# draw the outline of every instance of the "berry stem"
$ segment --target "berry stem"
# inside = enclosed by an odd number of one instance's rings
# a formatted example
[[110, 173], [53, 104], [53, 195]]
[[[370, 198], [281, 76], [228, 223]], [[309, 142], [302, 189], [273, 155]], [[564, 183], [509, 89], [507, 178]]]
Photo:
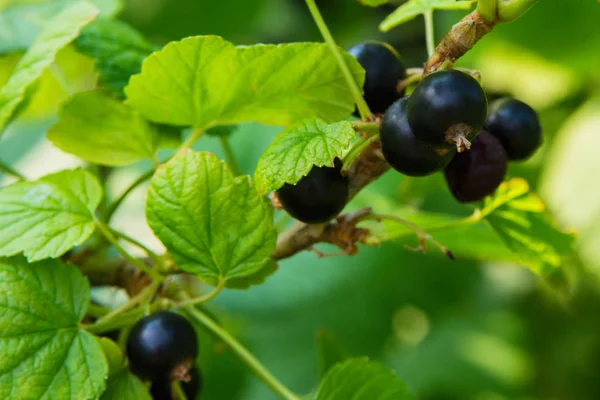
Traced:
[[341, 52], [329, 30], [314, 0], [305, 0], [311, 14], [319, 30], [325, 41], [329, 46], [345, 78], [347, 84], [353, 96], [359, 113], [362, 119], [366, 121], [372, 120], [373, 116], [366, 102], [363, 97], [362, 92], [354, 78], [350, 69], [344, 59]]
[[128, 242], [141, 249], [152, 259], [155, 264], [160, 263], [160, 256], [151, 250], [140, 242], [124, 233], [109, 227], [110, 231], [114, 235], [118, 238]]
[[131, 325], [137, 321], [138, 319], [142, 317], [144, 313], [142, 309], [139, 308], [125, 312], [109, 320], [107, 320], [101, 323], [96, 322], [92, 324], [87, 324], [82, 325], [82, 328], [92, 333], [96, 334], [100, 334], [114, 330], [123, 328], [124, 326]]
[[424, 14], [425, 26], [426, 41], [428, 57], [430, 57], [434, 54], [435, 48], [435, 38], [433, 18], [433, 9], [429, 8]]
[[497, 8], [497, 0], [478, 0], [478, 4], [477, 9], [478, 13], [488, 22], [493, 22], [496, 20]]
[[141, 184], [147, 180], [151, 178], [155, 171], [155, 168], [146, 172], [140, 176], [128, 186], [120, 196], [115, 199], [112, 203], [108, 205], [105, 213], [103, 219], [104, 223], [109, 223], [113, 215], [117, 209], [128, 195], [136, 188]]
[[204, 303], [211, 300], [218, 295], [225, 285], [226, 280], [221, 278], [218, 283], [216, 287], [210, 292], [204, 295], [194, 298], [188, 299], [181, 301], [173, 306], [173, 308], [178, 308], [197, 305]]
[[184, 391], [181, 386], [180, 382], [178, 381], [173, 381], [172, 384], [172, 389], [174, 397], [174, 399], [181, 400], [188, 400], [188, 399]]
[[253, 355], [228, 332], [202, 312], [193, 307], [187, 307], [186, 312], [190, 318], [192, 318], [214, 335], [228, 345], [238, 358], [261, 380], [283, 399], [290, 400], [300, 400], [300, 397], [293, 393], [273, 376]]
[[231, 148], [228, 137], [224, 135], [219, 135], [219, 139], [222, 147], [225, 153], [226, 161], [235, 176], [240, 175], [240, 171], [239, 166]]
[[377, 132], [370, 132], [370, 134], [363, 137], [358, 141], [355, 144], [344, 158], [343, 163], [342, 171], [347, 171], [354, 160], [361, 154], [363, 150], [369, 146], [374, 142], [379, 139], [379, 126], [377, 126]]
[[140, 260], [130, 255], [119, 243], [117, 237], [115, 237], [108, 226], [99, 220], [95, 220], [96, 226], [104, 236], [123, 257], [125, 259], [137, 267], [141, 271], [145, 273], [154, 280], [159, 282], [163, 282], [164, 278], [160, 274]]
[[0, 171], [1, 171], [20, 180], [28, 180], [22, 174], [2, 162], [0, 162]]

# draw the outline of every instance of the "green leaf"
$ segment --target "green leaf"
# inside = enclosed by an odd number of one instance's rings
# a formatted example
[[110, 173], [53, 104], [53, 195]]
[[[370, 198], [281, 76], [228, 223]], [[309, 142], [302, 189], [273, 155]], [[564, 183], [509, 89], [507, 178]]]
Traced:
[[52, 174], [35, 181], [15, 183], [0, 190], [0, 256], [9, 256], [22, 252], [31, 261], [58, 257], [87, 240], [94, 230], [94, 211], [102, 198], [102, 189], [96, 178], [89, 172], [82, 170], [71, 170]]
[[124, 361], [123, 354], [121, 350], [117, 344], [112, 340], [106, 337], [101, 337], [97, 340], [101, 346], [107, 361], [108, 371], [108, 375], [111, 376], [121, 371], [125, 367]]
[[[26, 50], [32, 43], [44, 25], [67, 7], [71, 7], [79, 1], [77, 0], [37, 0], [33, 1], [25, 0], [6, 0], [0, 4], [0, 47], [0, 54]], [[122, 0], [90, 0], [100, 11], [101, 15], [109, 17], [114, 15], [120, 11], [123, 5]]]
[[397, 8], [396, 10], [386, 17], [379, 27], [380, 30], [386, 32], [417, 17], [435, 9], [442, 10], [466, 10], [471, 8], [472, 1], [442, 0], [410, 0]]
[[82, 53], [94, 58], [96, 62], [96, 69], [99, 75], [99, 84], [121, 95], [131, 76], [140, 72], [143, 60], [156, 50], [156, 46], [149, 42], [138, 32], [122, 21], [99, 18], [82, 30], [80, 35], [74, 42], [75, 47]]
[[156, 128], [128, 106], [101, 91], [91, 91], [76, 94], [67, 102], [59, 113], [59, 121], [49, 130], [48, 139], [55, 145], [62, 150], [94, 163], [109, 166], [118, 166], [130, 164], [145, 158], [153, 159], [160, 143], [159, 133]]
[[358, 0], [361, 4], [372, 7], [377, 7], [381, 5], [386, 4], [390, 1], [388, 0]]
[[399, 380], [392, 371], [380, 364], [375, 362], [371, 362], [366, 358], [360, 358], [358, 359], [352, 359], [338, 364], [331, 368], [322, 381], [315, 399], [320, 400], [410, 400], [414, 399], [407, 391], [406, 385]]
[[351, 140], [356, 137], [356, 133], [351, 123], [346, 121], [328, 125], [323, 120], [316, 118], [311, 118], [279, 134], [269, 147], [265, 151], [258, 162], [255, 173], [256, 184], [261, 195], [270, 190], [277, 190], [286, 183], [295, 184], [304, 176], [308, 174], [313, 166], [333, 166], [335, 157], [340, 157], [350, 146]]
[[75, 266], [64, 264], [57, 260], [48, 260], [28, 265], [24, 258], [19, 256], [0, 260], [0, 334], [0, 399], [87, 399], [98, 398], [104, 390], [107, 373], [107, 363], [100, 345], [93, 336], [79, 328], [79, 323], [85, 314], [89, 299], [89, 284]]
[[151, 180], [146, 207], [146, 214], [150, 227], [167, 248], [180, 268], [214, 284], [220, 279], [244, 278], [254, 274], [271, 262], [270, 257], [275, 247], [276, 235], [272, 219], [272, 209], [258, 194], [249, 176], [234, 177], [225, 163], [220, 161], [212, 153], [199, 153], [186, 149], [159, 169]]
[[348, 354], [337, 336], [333, 333], [324, 329], [320, 329], [316, 335], [316, 343], [319, 371], [319, 375], [322, 379], [330, 369], [338, 363], [342, 362], [348, 358]]
[[123, 370], [112, 376], [111, 376], [107, 382], [107, 387], [100, 400], [152, 400], [152, 399], [146, 386], [142, 381], [126, 369]]
[[49, 21], [26, 53], [19, 61], [7, 82], [0, 91], [0, 134], [24, 98], [28, 88], [38, 80], [44, 71], [55, 59], [57, 52], [73, 40], [78, 34], [81, 28], [92, 21], [98, 15], [98, 9], [89, 2], [80, 2], [69, 7]]
[[[141, 74], [133, 76], [125, 90], [129, 103], [148, 119], [157, 122], [206, 129], [216, 125], [223, 125], [254, 121], [266, 124], [286, 126], [310, 116], [316, 116], [331, 122], [346, 118], [354, 110], [354, 102], [351, 94], [329, 48], [324, 43], [300, 43], [273, 45], [236, 46], [216, 36], [197, 36], [170, 43], [143, 61]], [[361, 88], [364, 81], [364, 70], [352, 56], [345, 54], [346, 60]]]

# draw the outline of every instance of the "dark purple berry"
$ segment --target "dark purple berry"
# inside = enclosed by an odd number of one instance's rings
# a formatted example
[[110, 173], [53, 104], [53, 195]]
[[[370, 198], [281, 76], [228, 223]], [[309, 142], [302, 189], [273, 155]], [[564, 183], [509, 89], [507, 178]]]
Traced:
[[152, 380], [169, 379], [186, 380], [198, 352], [198, 344], [196, 334], [192, 325], [181, 315], [168, 311], [161, 311], [143, 318], [134, 325], [127, 340], [127, 354], [132, 370], [142, 378]]
[[408, 125], [406, 113], [408, 98], [402, 98], [391, 105], [382, 118], [380, 130], [381, 148], [386, 161], [396, 170], [403, 174], [410, 176], [426, 176], [441, 170], [450, 162], [456, 153], [456, 149], [452, 146], [447, 144], [433, 144], [417, 139]]
[[397, 82], [406, 78], [406, 69], [401, 61], [398, 53], [393, 47], [386, 43], [373, 41], [366, 41], [352, 47], [348, 52], [357, 59], [357, 60], [365, 70], [366, 74], [364, 88], [364, 97], [369, 107], [373, 113], [383, 113], [394, 102], [404, 94], [397, 91]]
[[295, 185], [285, 184], [277, 191], [277, 195], [284, 209], [293, 217], [305, 223], [316, 223], [327, 222], [339, 214], [345, 206], [348, 200], [349, 194], [348, 179], [341, 174], [342, 162], [336, 158], [333, 167], [313, 167], [310, 172]]
[[473, 140], [482, 128], [487, 114], [487, 102], [485, 93], [477, 80], [468, 74], [455, 70], [446, 70], [426, 76], [417, 86], [408, 101], [407, 110], [408, 121], [413, 132], [419, 139], [433, 143], [441, 143], [446, 142], [454, 144], [463, 149], [469, 146], [467, 142]]
[[511, 98], [502, 98], [492, 103], [490, 107], [490, 112], [485, 122], [485, 129], [499, 139], [505, 149], [509, 159], [518, 161], [527, 159], [538, 149], [542, 142], [542, 129], [540, 125], [537, 113], [528, 105], [518, 100]]
[[498, 138], [483, 130], [473, 142], [470, 150], [457, 154], [444, 171], [446, 180], [452, 194], [458, 201], [463, 203], [480, 201], [487, 196], [493, 194], [505, 177], [508, 162], [505, 150]]

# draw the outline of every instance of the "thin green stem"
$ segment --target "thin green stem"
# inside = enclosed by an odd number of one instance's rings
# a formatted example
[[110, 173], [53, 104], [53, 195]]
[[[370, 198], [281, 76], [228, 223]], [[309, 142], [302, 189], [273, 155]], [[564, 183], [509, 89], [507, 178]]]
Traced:
[[180, 382], [179, 381], [175, 381], [173, 382], [172, 383], [172, 388], [174, 396], [175, 399], [180, 400], [188, 400], [187, 396], [181, 386]]
[[255, 357], [228, 332], [216, 323], [205, 314], [197, 309], [192, 307], [187, 307], [186, 311], [188, 315], [229, 346], [233, 352], [254, 374], [277, 394], [282, 398], [288, 400], [300, 400], [300, 397], [293, 393], [273, 376]]
[[431, 58], [435, 51], [435, 36], [433, 18], [433, 9], [428, 9], [424, 14], [426, 39], [426, 43], [427, 47], [428, 57]]
[[160, 256], [151, 250], [140, 242], [124, 233], [109, 227], [110, 231], [114, 235], [118, 238], [128, 242], [141, 249], [155, 262], [160, 262]]
[[378, 131], [377, 133], [372, 133], [369, 135], [365, 136], [358, 141], [344, 158], [342, 170], [347, 171], [354, 160], [360, 155], [362, 151], [374, 142], [379, 139]]
[[362, 95], [362, 92], [354, 78], [350, 69], [344, 59], [321, 14], [314, 0], [306, 0], [306, 3], [315, 22], [325, 41], [329, 46], [345, 78], [347, 84], [353, 96], [360, 115], [363, 120], [372, 120], [373, 116], [367, 104]]
[[129, 310], [146, 299], [152, 297], [156, 292], [160, 285], [159, 281], [155, 281], [141, 291], [136, 296], [132, 298], [126, 303], [112, 310], [112, 311], [96, 321], [97, 324], [103, 324], [107, 323], [112, 320], [117, 319], [120, 315]]
[[88, 305], [88, 308], [86, 314], [94, 317], [98, 318], [102, 317], [110, 312], [110, 309], [90, 302]]
[[173, 306], [173, 308], [178, 308], [197, 305], [204, 303], [211, 300], [219, 294], [224, 287], [225, 283], [225, 279], [220, 279], [216, 287], [210, 292], [204, 295], [194, 298], [192, 298], [181, 301]]
[[205, 133], [206, 129], [194, 128], [196, 129], [193, 129], [189, 137], [184, 141], [180, 147], [180, 149], [190, 148], [201, 136]]
[[378, 123], [370, 122], [358, 121], [356, 121], [352, 123], [355, 131], [364, 133], [373, 134], [378, 134], [380, 129], [380, 125]]
[[106, 321], [102, 323], [97, 323], [81, 325], [83, 326], [81, 327], [92, 333], [99, 334], [122, 328], [125, 326], [130, 325], [134, 323], [144, 315], [143, 310], [139, 308], [121, 314], [116, 318]]
[[234, 175], [236, 176], [240, 175], [240, 171], [239, 166], [231, 148], [229, 141], [229, 137], [225, 135], [219, 135], [219, 139], [222, 147], [225, 153], [227, 163], [231, 169]]
[[478, 2], [477, 11], [479, 15], [483, 17], [486, 21], [491, 22], [495, 22], [497, 13], [497, 0], [479, 0]]
[[23, 175], [9, 166], [1, 162], [0, 163], [0, 170], [7, 174], [12, 176], [20, 180], [28, 180]]
[[163, 282], [164, 278], [160, 274], [140, 260], [130, 255], [119, 243], [117, 238], [113, 234], [108, 226], [99, 220], [95, 220], [96, 226], [105, 237], [113, 246], [126, 260], [130, 262], [136, 266], [142, 271], [147, 274], [151, 278], [159, 282]]
[[151, 178], [155, 171], [154, 169], [153, 169], [146, 172], [140, 176], [128, 186], [120, 196], [115, 199], [112, 203], [107, 206], [107, 209], [103, 219], [108, 224], [117, 209], [128, 195], [136, 188], [141, 184], [147, 180]]

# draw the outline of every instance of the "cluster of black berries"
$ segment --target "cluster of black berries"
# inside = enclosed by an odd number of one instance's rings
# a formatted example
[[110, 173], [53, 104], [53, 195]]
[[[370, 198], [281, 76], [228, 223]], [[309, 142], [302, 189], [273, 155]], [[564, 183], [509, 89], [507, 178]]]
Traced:
[[[426, 76], [409, 97], [404, 97], [404, 89], [397, 84], [406, 78], [406, 69], [397, 53], [390, 45], [379, 42], [365, 42], [352, 47], [349, 51], [365, 69], [364, 97], [370, 109], [376, 114], [384, 113], [380, 128], [381, 149], [386, 161], [396, 170], [408, 176], [426, 176], [442, 170], [452, 194], [460, 202], [478, 201], [493, 193], [506, 176], [508, 160], [524, 160], [531, 156], [542, 142], [541, 129], [536, 112], [523, 102], [508, 98], [498, 100], [491, 105], [489, 112], [486, 95], [478, 81], [470, 75], [456, 70], [445, 70]], [[295, 185], [286, 184], [277, 191], [278, 198], [288, 213], [298, 220], [308, 223], [326, 222], [337, 215], [347, 203], [349, 194], [348, 181], [341, 173], [342, 162], [336, 159], [333, 167], [315, 167]]]
[[198, 343], [194, 328], [186, 319], [178, 314], [168, 311], [160, 311], [139, 320], [133, 327], [129, 335], [126, 348], [131, 370], [143, 379], [152, 381], [151, 394], [154, 400], [175, 400], [171, 388], [171, 382], [175, 380], [182, 381], [182, 388], [189, 399], [195, 399], [202, 387], [202, 375], [194, 363], [198, 353]]

